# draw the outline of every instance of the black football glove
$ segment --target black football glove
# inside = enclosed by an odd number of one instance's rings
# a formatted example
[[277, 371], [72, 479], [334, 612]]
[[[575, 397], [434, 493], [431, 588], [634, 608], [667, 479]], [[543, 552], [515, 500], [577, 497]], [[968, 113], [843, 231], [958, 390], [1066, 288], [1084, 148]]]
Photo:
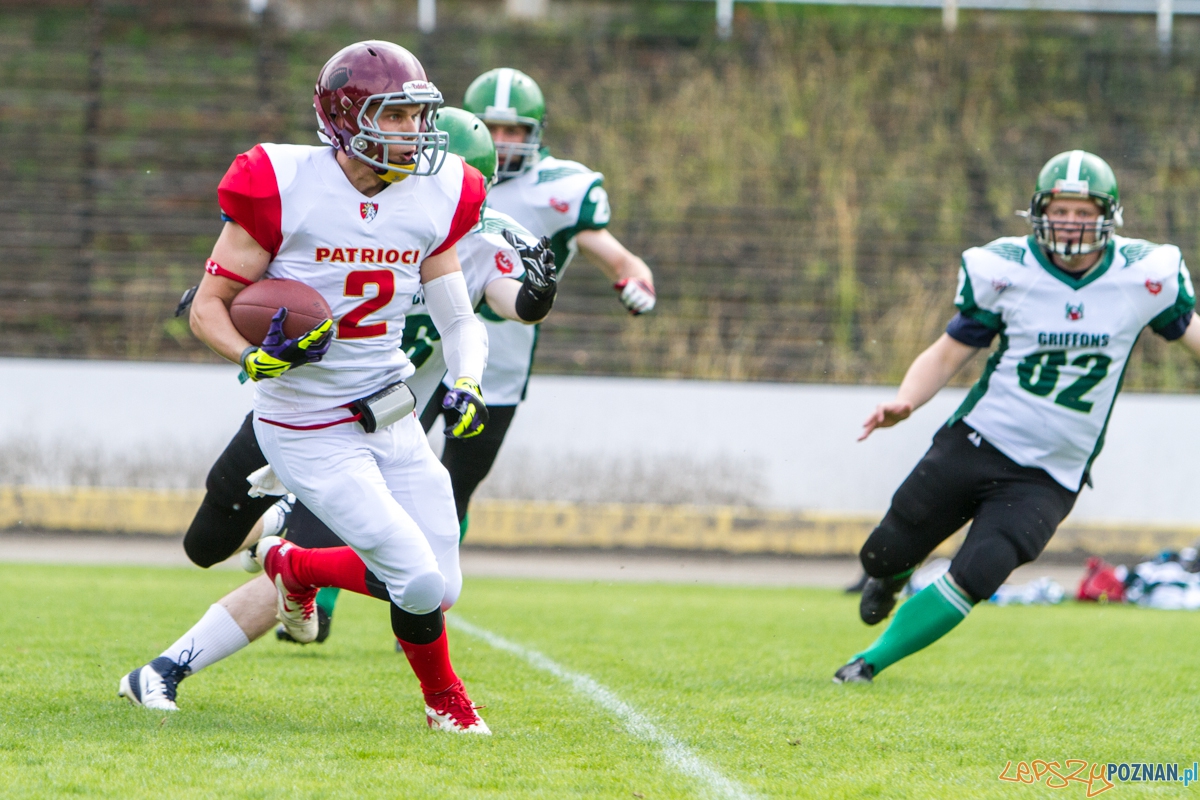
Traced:
[[508, 228], [502, 231], [503, 238], [515, 249], [521, 259], [525, 274], [523, 282], [535, 296], [543, 296], [555, 292], [558, 276], [549, 237], [543, 237], [536, 245], [529, 245]]

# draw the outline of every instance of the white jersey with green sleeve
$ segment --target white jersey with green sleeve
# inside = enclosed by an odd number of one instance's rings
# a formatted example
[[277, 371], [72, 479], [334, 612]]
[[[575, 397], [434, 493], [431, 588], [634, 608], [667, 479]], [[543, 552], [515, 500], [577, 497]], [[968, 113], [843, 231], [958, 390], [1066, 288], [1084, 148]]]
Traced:
[[[486, 289], [493, 281], [503, 278], [523, 279], [524, 274], [520, 257], [501, 235], [502, 230], [510, 229], [526, 242], [536, 243], [537, 239], [510, 217], [485, 206], [479, 224], [457, 242], [456, 247], [471, 301], [477, 309], [483, 301]], [[413, 310], [406, 317], [401, 347], [416, 368], [416, 373], [406, 381], [417, 400], [416, 411], [421, 413], [445, 376], [446, 370], [442, 342], [426, 308], [423, 292], [413, 298]], [[481, 388], [487, 398], [486, 373], [485, 382]]]
[[990, 357], [981, 376], [949, 423], [962, 420], [1018, 465], [1041, 468], [1066, 488], [1077, 491], [1102, 446], [1111, 411], [1122, 383], [1131, 350], [1144, 326], [1166, 336], [1187, 318], [1195, 304], [1192, 283], [1178, 247], [1115, 236], [1097, 265], [1078, 279], [1054, 266], [1033, 237], [1008, 237], [964, 252], [955, 302], [960, 314], [1000, 334], [1000, 346]]
[[[602, 229], [608, 225], [611, 215], [602, 175], [576, 162], [558, 159], [543, 152], [535, 166], [520, 175], [498, 184], [489, 191], [488, 205], [509, 215], [537, 237], [549, 237], [560, 277], [577, 252], [575, 237], [580, 231]], [[479, 311], [489, 333], [489, 360], [483, 379], [484, 401], [490, 405], [516, 405], [524, 398], [537, 341], [538, 327], [501, 319], [485, 306]]]

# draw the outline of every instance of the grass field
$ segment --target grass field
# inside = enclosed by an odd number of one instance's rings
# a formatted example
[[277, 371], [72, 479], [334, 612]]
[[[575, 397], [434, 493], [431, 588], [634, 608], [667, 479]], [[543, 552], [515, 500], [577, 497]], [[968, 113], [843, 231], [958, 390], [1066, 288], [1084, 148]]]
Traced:
[[[225, 591], [245, 579], [239, 573], [157, 568], [58, 568], [0, 565], [0, 797], [636, 797], [990, 798], [1085, 797], [1087, 787], [1077, 782], [1060, 790], [997, 780], [1009, 760], [1153, 761], [1190, 766], [1200, 755], [1200, 680], [1197, 615], [1095, 606], [978, 609], [946, 640], [885, 672], [873, 686], [834, 686], [832, 671], [874, 634], [857, 621], [854, 599], [832, 591], [471, 580], [453, 615], [525, 649], [524, 658], [459, 629], [452, 632], [456, 664], [495, 735], [485, 739], [427, 732], [415, 679], [390, 645], [384, 605], [344, 594], [328, 644], [300, 648], [266, 640], [182, 683], [179, 714], [148, 712], [115, 697], [119, 676], [158, 654]], [[642, 719], [623, 718], [595, 703], [528, 650], [607, 688]], [[1117, 783], [1104, 797], [1188, 795], [1196, 785]], [[710, 771], [688, 773], [679, 753]]]

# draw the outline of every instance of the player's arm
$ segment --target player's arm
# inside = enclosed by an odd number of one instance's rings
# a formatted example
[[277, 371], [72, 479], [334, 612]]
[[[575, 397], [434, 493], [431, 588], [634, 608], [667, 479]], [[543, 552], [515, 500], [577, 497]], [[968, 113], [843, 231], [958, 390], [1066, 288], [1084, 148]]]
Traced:
[[435, 328], [440, 332], [448, 374], [455, 377], [454, 387], [444, 396], [443, 407], [448, 409], [446, 435], [452, 438], [466, 438], [481, 433], [487, 420], [487, 410], [479, 387], [487, 360], [488, 338], [485, 326], [476, 318], [455, 247], [450, 247], [443, 252], [427, 257], [422, 263], [420, 271], [426, 305]]
[[260, 280], [267, 270], [272, 256], [264, 249], [237, 223], [230, 221], [225, 224], [212, 252], [210, 263], [193, 299], [190, 316], [190, 326], [194, 334], [217, 354], [235, 363], [241, 364], [241, 354], [252, 345], [235, 329], [228, 310], [235, 296], [249, 284]]
[[890, 427], [909, 417], [913, 411], [926, 403], [981, 349], [964, 343], [944, 333], [935, 343], [917, 357], [908, 370], [894, 399], [880, 404], [865, 422], [859, 441], [865, 440], [875, 428]]
[[607, 229], [591, 229], [578, 232], [575, 239], [578, 249], [607, 276], [614, 282], [614, 286], [621, 294], [621, 301], [633, 315], [649, 312], [654, 306], [656, 301], [652, 272], [643, 260], [628, 250]]

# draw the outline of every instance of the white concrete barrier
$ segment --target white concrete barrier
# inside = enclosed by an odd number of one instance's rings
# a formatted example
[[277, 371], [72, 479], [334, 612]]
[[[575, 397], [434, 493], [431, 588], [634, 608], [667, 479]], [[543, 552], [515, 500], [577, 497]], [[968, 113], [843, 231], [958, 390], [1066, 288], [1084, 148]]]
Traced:
[[[928, 447], [930, 438], [963, 398], [963, 390], [947, 390], [899, 427], [877, 432], [865, 443], [855, 443], [863, 419], [892, 388], [638, 379], [535, 376], [482, 497], [601, 502], [682, 502], [704, 505], [753, 505], [835, 515], [879, 514], [887, 507], [892, 492]], [[236, 430], [251, 403], [252, 388], [238, 384], [235, 368], [209, 365], [0, 359], [0, 483], [131, 485], [197, 488], [212, 460]], [[1105, 449], [1094, 469], [1096, 490], [1085, 490], [1071, 519], [1077, 523], [1200, 526], [1200, 502], [1196, 501], [1193, 449], [1200, 436], [1200, 397], [1125, 394], [1116, 404]]]

